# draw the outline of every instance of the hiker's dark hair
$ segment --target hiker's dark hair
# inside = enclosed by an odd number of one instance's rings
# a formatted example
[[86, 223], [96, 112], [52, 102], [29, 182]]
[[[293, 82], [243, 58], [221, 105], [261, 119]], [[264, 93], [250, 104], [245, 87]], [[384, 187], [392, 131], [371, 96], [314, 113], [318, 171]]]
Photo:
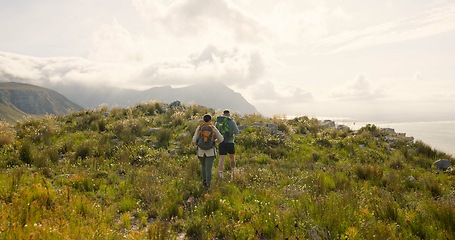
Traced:
[[230, 114], [230, 111], [227, 109], [226, 108], [223, 112], [223, 114]]
[[209, 122], [211, 119], [211, 115], [209, 114], [205, 114], [203, 117], [204, 122]]

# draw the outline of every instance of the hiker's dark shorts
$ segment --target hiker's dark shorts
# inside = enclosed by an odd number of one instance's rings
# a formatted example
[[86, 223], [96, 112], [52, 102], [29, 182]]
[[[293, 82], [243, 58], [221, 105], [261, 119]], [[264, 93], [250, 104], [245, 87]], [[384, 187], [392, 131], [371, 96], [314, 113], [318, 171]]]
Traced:
[[228, 153], [231, 154], [235, 154], [235, 148], [234, 143], [223, 143], [223, 142], [219, 144], [219, 155], [227, 155]]

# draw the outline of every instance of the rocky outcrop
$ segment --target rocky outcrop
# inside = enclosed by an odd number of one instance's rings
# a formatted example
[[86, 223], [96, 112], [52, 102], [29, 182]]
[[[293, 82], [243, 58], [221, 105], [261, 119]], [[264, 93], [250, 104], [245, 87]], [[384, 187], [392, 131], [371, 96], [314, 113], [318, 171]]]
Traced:
[[432, 164], [439, 170], [443, 170], [443, 171], [448, 169], [448, 168], [452, 166], [451, 162], [449, 160], [445, 159], [440, 159], [436, 161]]

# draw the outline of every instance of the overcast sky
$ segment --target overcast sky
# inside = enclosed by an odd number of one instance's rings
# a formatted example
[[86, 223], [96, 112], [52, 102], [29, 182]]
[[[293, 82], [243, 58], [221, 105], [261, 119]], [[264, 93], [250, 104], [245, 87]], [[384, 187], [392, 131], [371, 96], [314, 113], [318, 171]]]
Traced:
[[402, 0], [398, 1], [356, 0], [115, 0], [0, 0], [0, 75], [22, 78], [36, 84], [44, 82], [81, 82], [94, 85], [103, 84], [140, 89], [163, 85], [182, 86], [201, 81], [220, 81], [240, 93], [263, 114], [269, 116], [276, 114], [338, 117], [357, 119], [365, 118], [397, 121], [405, 117], [419, 119], [435, 116], [433, 120], [444, 119], [455, 119], [455, 14], [455, 0]]

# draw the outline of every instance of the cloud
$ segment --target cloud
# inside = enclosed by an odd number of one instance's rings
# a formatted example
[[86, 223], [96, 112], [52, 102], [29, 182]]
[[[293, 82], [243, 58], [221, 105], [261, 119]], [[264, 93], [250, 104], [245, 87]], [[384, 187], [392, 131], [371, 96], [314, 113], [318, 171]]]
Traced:
[[88, 60], [104, 63], [118, 63], [133, 65], [138, 72], [133, 74], [129, 79], [145, 85], [184, 85], [200, 81], [212, 80], [222, 82], [229, 86], [248, 86], [262, 80], [271, 64], [270, 56], [273, 56], [273, 49], [262, 47], [267, 44], [268, 32], [257, 20], [245, 13], [231, 2], [226, 0], [214, 0], [209, 2], [202, 0], [173, 1], [155, 0], [131, 0], [145, 23], [144, 28], [140, 34], [133, 34], [115, 19], [111, 24], [103, 24], [93, 35], [93, 48]]
[[136, 62], [141, 62], [143, 59], [144, 45], [145, 39], [141, 38], [133, 37], [127, 29], [125, 28], [114, 19], [112, 24], [103, 24], [93, 34], [92, 40], [93, 48], [92, 52], [89, 54], [88, 59], [101, 62], [123, 62], [127, 63]]
[[260, 23], [237, 7], [229, 1], [223, 0], [214, 0], [210, 1], [200, 0], [179, 0], [168, 3], [170, 1], [150, 0], [133, 0], [136, 6], [142, 6], [138, 11], [152, 24], [158, 27], [169, 34], [180, 37], [196, 37], [213, 41], [218, 41], [227, 42], [234, 41], [237, 43], [246, 43], [255, 44], [263, 38], [263, 35]]
[[405, 17], [362, 29], [345, 31], [340, 34], [329, 36], [322, 40], [315, 46], [321, 49], [325, 49], [332, 53], [354, 50], [390, 43], [402, 42], [417, 39], [428, 37], [455, 30], [455, 3], [451, 3], [444, 6], [435, 8], [421, 12], [409, 17]]
[[194, 67], [195, 71], [201, 71], [206, 73], [211, 72], [214, 79], [219, 81], [223, 81], [225, 84], [230, 85], [244, 86], [253, 84], [262, 79], [266, 71], [266, 66], [262, 54], [256, 51], [251, 50], [250, 51], [243, 51], [236, 48], [229, 50], [222, 50], [212, 45], [210, 45], [204, 49], [201, 53], [190, 56], [190, 62]]
[[279, 96], [279, 95], [274, 86], [270, 81], [263, 81], [259, 83], [258, 83], [253, 87], [249, 89], [250, 95], [251, 96], [255, 99], [261, 101], [273, 99], [276, 100]]
[[7, 53], [0, 53], [0, 74], [5, 78], [29, 79], [34, 79], [36, 80], [42, 78], [40, 68], [43, 66], [36, 61], [37, 58], [29, 57], [31, 58], [23, 58], [19, 55]]
[[[99, 63], [80, 58], [40, 58], [0, 52], [0, 75], [4, 81], [20, 81], [38, 85], [67, 84], [75, 83], [90, 86], [127, 86], [133, 73], [138, 70], [132, 69], [126, 65], [122, 65], [103, 63]], [[132, 86], [139, 83], [131, 81]]]
[[230, 86], [237, 86], [242, 89], [250, 86], [261, 80], [264, 74], [265, 68], [262, 56], [258, 53], [249, 53], [236, 50], [222, 50], [209, 46], [199, 54], [190, 56], [184, 61], [177, 62], [139, 63], [100, 62], [78, 58], [38, 58], [0, 52], [0, 74], [6, 79], [15, 80], [19, 79], [40, 85], [49, 84], [76, 83], [94, 86], [113, 86], [131, 88], [148, 88], [160, 85], [186, 85], [198, 82], [213, 81], [218, 81]]
[[308, 102], [312, 102], [314, 99], [313, 94], [307, 91], [305, 91], [299, 87], [291, 87], [290, 90], [290, 95], [284, 98], [286, 100], [289, 102], [297, 103]]
[[415, 72], [414, 76], [414, 80], [417, 81], [422, 81], [424, 79], [422, 73], [418, 71], [416, 72]]
[[288, 104], [293, 103], [297, 104], [305, 102], [310, 102], [314, 100], [313, 95], [309, 92], [305, 91], [299, 87], [295, 86], [281, 84], [273, 81], [265, 80], [258, 83], [253, 86], [249, 87], [249, 95], [253, 97], [254, 101], [264, 101], [268, 102], [272, 101], [281, 104]]
[[372, 88], [369, 80], [363, 75], [359, 74], [354, 81], [351, 81], [342, 86], [338, 89], [334, 89], [329, 96], [330, 98], [341, 101], [368, 101], [380, 99], [385, 97], [385, 92], [381, 89], [374, 89]]
[[200, 49], [211, 44], [220, 47], [228, 47], [232, 48], [241, 45], [256, 45], [267, 40], [267, 32], [260, 22], [240, 9], [230, 1], [224, 0], [214, 0], [210, 1], [200, 0], [178, 0], [174, 1], [154, 0], [132, 0], [132, 2], [146, 23], [144, 33], [147, 38], [153, 42], [160, 44], [172, 45], [178, 49], [180, 54], [187, 55], [196, 49]]

